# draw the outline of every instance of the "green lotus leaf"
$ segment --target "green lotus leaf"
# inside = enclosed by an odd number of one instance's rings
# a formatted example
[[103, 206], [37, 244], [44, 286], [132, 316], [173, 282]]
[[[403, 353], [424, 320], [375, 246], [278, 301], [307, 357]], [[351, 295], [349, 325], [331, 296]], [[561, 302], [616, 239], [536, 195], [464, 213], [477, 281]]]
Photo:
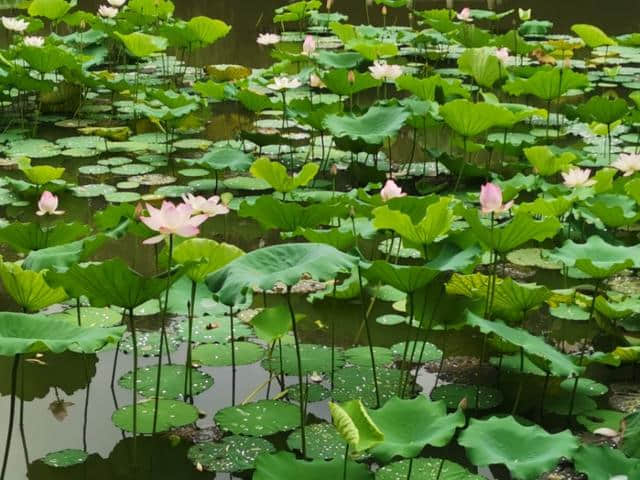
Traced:
[[[216, 367], [231, 366], [235, 362], [236, 365], [248, 365], [257, 362], [263, 358], [265, 354], [264, 349], [259, 345], [255, 343], [242, 341], [234, 341], [233, 343], [221, 344], [202, 344], [194, 348], [192, 354], [193, 361], [199, 364]], [[233, 344], [234, 353], [233, 357], [231, 350]]]
[[18, 354], [48, 352], [61, 353], [71, 349], [76, 352], [93, 353], [99, 350], [108, 344], [116, 344], [122, 336], [126, 327], [112, 327], [108, 328], [94, 327], [79, 327], [66, 321], [54, 320], [45, 315], [4, 312], [0, 316], [0, 355], [13, 356]]
[[498, 80], [507, 76], [507, 70], [502, 66], [501, 61], [496, 57], [494, 48], [484, 47], [482, 48], [473, 48], [465, 50], [458, 59], [458, 65], [461, 71], [472, 76], [476, 84], [486, 88], [491, 88]]
[[541, 364], [546, 366], [545, 370], [549, 371], [554, 375], [567, 377], [579, 375], [583, 369], [572, 362], [570, 358], [557, 350], [553, 347], [545, 342], [542, 338], [533, 335], [522, 329], [510, 327], [501, 322], [487, 320], [478, 316], [473, 313], [468, 311], [466, 317], [466, 324], [470, 326], [478, 328], [481, 332], [487, 334], [492, 333], [499, 337], [503, 340], [523, 349], [524, 354], [530, 357], [533, 362], [539, 365]]
[[23, 158], [18, 161], [19, 168], [25, 175], [29, 181], [37, 185], [44, 185], [48, 183], [61, 178], [65, 171], [65, 168], [59, 167], [54, 167], [47, 165], [35, 166], [31, 166], [31, 161], [27, 158]]
[[324, 131], [324, 121], [327, 116], [331, 114], [336, 114], [340, 112], [342, 107], [339, 102], [325, 103], [313, 102], [307, 98], [295, 99], [290, 102], [289, 107], [289, 111], [298, 121], [315, 129], [320, 131]]
[[253, 162], [250, 168], [251, 174], [256, 178], [267, 181], [273, 189], [281, 193], [285, 193], [290, 192], [301, 186], [307, 185], [316, 175], [319, 169], [319, 165], [314, 163], [306, 163], [301, 170], [292, 177], [288, 175], [287, 171], [284, 165], [276, 161], [272, 162], [266, 157], [262, 157]]
[[547, 146], [536, 146], [524, 149], [524, 154], [533, 167], [535, 172], [544, 176], [550, 176], [558, 173], [569, 170], [577, 159], [576, 155], [570, 152], [564, 152], [559, 155], [555, 155], [553, 151]]
[[355, 68], [365, 59], [358, 52], [334, 52], [326, 50], [321, 50], [318, 54], [316, 59], [319, 64], [332, 70], [335, 69], [350, 69]]
[[350, 72], [346, 69], [331, 70], [322, 77], [322, 80], [329, 90], [337, 95], [349, 97], [359, 92], [372, 88], [379, 87], [382, 81], [374, 79], [369, 73], [360, 73], [354, 70], [354, 81], [350, 82], [348, 78]]
[[247, 171], [250, 167], [252, 163], [251, 157], [240, 150], [226, 147], [224, 148], [216, 148], [206, 153], [200, 158], [192, 160], [183, 160], [198, 165], [214, 170], [222, 170], [227, 169], [238, 172]]
[[484, 480], [485, 477], [473, 474], [460, 465], [448, 460], [436, 458], [418, 458], [410, 460], [404, 460], [392, 463], [383, 467], [376, 471], [376, 480], [402, 480], [406, 479], [408, 475], [425, 480]]
[[44, 17], [50, 20], [57, 20], [61, 18], [70, 11], [69, 10], [75, 6], [77, 2], [74, 0], [68, 2], [64, 0], [34, 0], [29, 4], [28, 11], [29, 15], [33, 17], [40, 16]]
[[275, 100], [271, 97], [247, 89], [239, 91], [236, 95], [237, 100], [247, 109], [254, 113], [258, 113], [267, 110], [278, 109], [282, 108], [282, 103]]
[[349, 49], [354, 50], [367, 60], [373, 61], [385, 57], [395, 57], [398, 53], [398, 47], [393, 43], [383, 42], [379, 40], [357, 38], [346, 42], [345, 47]]
[[356, 141], [362, 141], [368, 144], [377, 145], [381, 145], [388, 140], [396, 137], [409, 116], [409, 112], [401, 107], [395, 107], [391, 106], [387, 107], [373, 106], [362, 116], [348, 115], [330, 115], [326, 117], [324, 124], [328, 131], [335, 137], [346, 137]]
[[[567, 199], [562, 197], [550, 199], [539, 197], [532, 202], [524, 202], [519, 204], [516, 208], [516, 212], [520, 212], [527, 213], [531, 215], [538, 215], [544, 217], [552, 216], [555, 217], [559, 217], [565, 214], [572, 207], [573, 203], [571, 199]], [[542, 267], [543, 262], [538, 266]]]
[[67, 50], [58, 46], [48, 44], [42, 47], [38, 47], [24, 46], [21, 50], [21, 56], [29, 65], [32, 68], [43, 74], [56, 71], [65, 67], [71, 70], [79, 70], [81, 65], [75, 56]]
[[548, 102], [557, 98], [566, 93], [572, 89], [580, 89], [588, 87], [589, 81], [587, 75], [575, 72], [573, 70], [564, 68], [545, 68], [534, 73], [531, 77], [524, 79], [519, 78], [511, 81], [504, 85], [503, 89], [508, 93], [518, 96], [525, 95], [533, 95]]
[[231, 27], [222, 21], [204, 16], [197, 16], [191, 18], [186, 24], [188, 29], [201, 45], [210, 45], [214, 43], [219, 39], [227, 35], [231, 29]]
[[[166, 432], [176, 428], [183, 427], [196, 421], [198, 417], [198, 410], [192, 405], [177, 400], [162, 399], [158, 400], [156, 432]], [[136, 425], [138, 434], [149, 434], [153, 433], [155, 406], [155, 401], [151, 399], [137, 404], [137, 418]], [[127, 405], [116, 410], [112, 416], [112, 421], [116, 427], [128, 432], [133, 432], [134, 427], [133, 416], [134, 409], [132, 405]]]
[[17, 304], [20, 307], [26, 311], [33, 312], [41, 310], [51, 305], [62, 302], [68, 298], [66, 292], [61, 288], [53, 288], [46, 283], [44, 273], [25, 270], [17, 263], [4, 262], [0, 260], [0, 277], [5, 290]]
[[501, 391], [495, 388], [481, 385], [470, 385], [453, 383], [439, 386], [433, 389], [431, 393], [431, 398], [435, 401], [443, 401], [449, 410], [457, 410], [462, 402], [466, 402], [468, 408], [478, 410], [487, 410], [492, 409], [503, 403], [503, 396]]
[[542, 285], [521, 283], [514, 281], [512, 278], [508, 277], [495, 286], [493, 302], [493, 308], [500, 316], [505, 317], [521, 319], [526, 313], [541, 306], [550, 298], [552, 294], [548, 288]]
[[464, 426], [466, 421], [465, 416], [462, 410], [457, 410], [454, 414], [447, 415], [447, 408], [444, 402], [434, 402], [423, 396], [419, 396], [414, 399], [406, 399], [394, 398], [390, 400], [379, 410], [370, 410], [369, 414], [384, 436], [383, 441], [372, 449], [373, 455], [383, 463], [387, 463], [397, 456], [404, 458], [413, 458], [419, 455], [426, 445], [441, 447], [447, 445], [455, 434], [457, 428]]
[[542, 241], [549, 238], [553, 238], [562, 227], [558, 219], [554, 217], [547, 217], [541, 220], [535, 220], [527, 214], [522, 213], [518, 213], [508, 222], [498, 225], [492, 229], [483, 224], [475, 210], [468, 209], [463, 212], [464, 217], [468, 222], [472, 232], [478, 239], [482, 243], [492, 249], [502, 253], [506, 253], [531, 240]]
[[261, 339], [270, 344], [276, 340], [281, 338], [291, 330], [292, 323], [290, 313], [286, 306], [280, 305], [279, 306], [266, 308], [261, 311], [250, 320], [251, 325], [254, 327], [256, 335]]
[[259, 455], [275, 452], [275, 448], [271, 442], [260, 438], [254, 438], [236, 435], [232, 435], [224, 438], [219, 442], [209, 442], [196, 444], [189, 449], [188, 454], [189, 459], [197, 466], [198, 465], [207, 471], [216, 472], [233, 472], [249, 470], [254, 468], [256, 460]]
[[365, 465], [359, 464], [351, 460], [347, 460], [347, 472], [344, 476], [345, 461], [341, 458], [330, 461], [319, 460], [309, 461], [295, 459], [295, 454], [283, 451], [275, 454], [261, 455], [257, 460], [253, 480], [281, 480], [287, 478], [303, 478], [307, 480], [323, 480], [332, 479], [355, 480], [372, 480], [372, 475]]
[[465, 138], [475, 137], [496, 125], [503, 123], [509, 119], [509, 112], [505, 109], [489, 103], [474, 103], [464, 99], [458, 99], [447, 103], [440, 107], [439, 112], [449, 127], [461, 136]]
[[363, 266], [362, 273], [369, 281], [387, 284], [401, 291], [409, 293], [414, 292], [424, 287], [437, 277], [440, 271], [423, 266], [415, 266], [397, 265], [381, 260], [376, 260], [369, 264]]
[[[306, 457], [310, 459], [318, 459], [329, 460], [343, 457], [346, 447], [346, 443], [342, 437], [331, 423], [323, 422], [305, 426], [306, 438]], [[287, 437], [287, 445], [289, 449], [301, 451], [301, 432], [298, 428]]]
[[[119, 32], [115, 32], [115, 34], [123, 43], [130, 54], [138, 58], [143, 58], [159, 52], [164, 51], [167, 47], [167, 41], [165, 38], [140, 32], [135, 32], [128, 34], [123, 34]], [[130, 3], [127, 7], [132, 8]]]
[[66, 223], [59, 223], [52, 227], [43, 227], [36, 223], [24, 223], [14, 222], [0, 229], [0, 240], [9, 245], [15, 250], [21, 253], [27, 253], [31, 251], [64, 244], [77, 239], [89, 233], [89, 227], [80, 222]]
[[264, 229], [278, 229], [285, 232], [290, 232], [295, 231], [299, 228], [311, 228], [323, 225], [327, 225], [334, 216], [338, 216], [336, 204], [328, 203], [315, 204], [304, 207], [296, 203], [290, 202], [283, 202], [271, 196], [262, 196], [253, 203], [244, 202], [240, 204], [238, 215], [241, 217], [247, 217], [256, 219]]
[[208, 278], [206, 283], [208, 287], [223, 304], [230, 305], [244, 304], [251, 298], [253, 286], [264, 290], [271, 289], [276, 283], [281, 282], [290, 287], [299, 281], [304, 274], [308, 274], [314, 279], [320, 281], [332, 279], [341, 272], [350, 272], [356, 263], [356, 258], [343, 253], [336, 249], [327, 245], [307, 243], [309, 244], [282, 244], [255, 250], [235, 260]]
[[187, 268], [184, 273], [188, 277], [194, 282], [199, 283], [203, 282], [208, 276], [244, 254], [242, 250], [236, 246], [225, 243], [219, 243], [211, 239], [199, 238], [191, 238], [182, 242], [174, 248], [173, 257], [176, 262], [184, 264], [190, 263], [194, 265]]
[[84, 450], [70, 449], [66, 449], [60, 451], [48, 453], [42, 460], [42, 462], [51, 467], [58, 468], [65, 468], [84, 463], [87, 459], [89, 455]]
[[600, 428], [610, 428], [615, 431], [618, 431], [621, 422], [625, 416], [624, 413], [613, 410], [601, 410], [600, 409], [586, 412], [582, 415], [576, 417], [576, 420], [588, 430], [593, 433], [596, 430]]
[[[331, 350], [328, 346], [313, 344], [300, 344], [299, 349], [301, 360], [301, 370], [303, 374], [312, 374], [313, 372], [330, 373], [332, 364], [332, 354]], [[297, 366], [297, 355], [295, 346], [286, 344], [274, 348], [269, 361], [265, 361], [263, 365], [268, 369], [277, 374], [283, 372], [288, 375], [294, 375], [298, 373]], [[341, 368], [345, 362], [343, 353], [341, 349], [335, 349], [333, 355], [334, 368]]]
[[[186, 369], [184, 365], [163, 365], [161, 370], [160, 389], [159, 398], [175, 399], [181, 397], [184, 393]], [[156, 392], [156, 387], [158, 367], [156, 366], [144, 367], [139, 368], [137, 373], [138, 393], [145, 397], [151, 398], [155, 396]], [[192, 369], [190, 373], [192, 383], [192, 387], [189, 391], [196, 395], [208, 390], [213, 384], [213, 377], [196, 369]], [[133, 390], [133, 372], [128, 372], [118, 380], [119, 386], [129, 390]]]
[[[494, 464], [505, 464], [515, 479], [530, 480], [537, 479], [542, 473], [553, 468], [561, 457], [571, 458], [578, 448], [579, 442], [568, 430], [555, 434], [549, 434], [537, 425], [524, 426], [519, 423], [511, 416], [501, 418], [493, 417], [487, 420], [471, 419], [469, 427], [462, 432], [458, 440], [459, 444], [466, 448], [467, 456], [474, 465], [481, 466], [488, 466]], [[492, 441], [486, 441], [490, 437]]]
[[586, 24], [574, 24], [570, 29], [579, 36], [583, 40], [585, 44], [591, 48], [595, 48], [603, 46], [609, 46], [616, 45], [616, 41], [605, 34], [602, 30], [595, 26]]
[[175, 7], [174, 3], [170, 0], [130, 0], [127, 4], [128, 9], [142, 16], [151, 17], [149, 21], [150, 23], [154, 23], [158, 20], [156, 18], [165, 19], [173, 15]]
[[587, 208], [608, 227], [618, 228], [636, 223], [640, 218], [640, 213], [635, 211], [636, 202], [625, 195], [613, 194], [604, 194], [591, 198], [586, 202]]
[[360, 400], [351, 400], [340, 404], [329, 401], [329, 410], [335, 427], [338, 432], [345, 441], [353, 450], [356, 453], [362, 452], [371, 448], [383, 441], [384, 435], [374, 423]]
[[118, 127], [86, 127], [78, 129], [79, 132], [85, 135], [95, 136], [108, 139], [114, 141], [124, 141], [128, 140], [133, 133], [129, 127], [125, 126], [120, 126]]
[[576, 243], [571, 240], [567, 240], [562, 247], [556, 249], [549, 254], [550, 258], [561, 262], [568, 267], [575, 267], [591, 277], [601, 279], [612, 275], [625, 269], [640, 266], [640, 246], [630, 247], [620, 245], [616, 246], [608, 243], [600, 237], [595, 235], [588, 238], [585, 243], [581, 244]]
[[634, 458], [637, 466], [637, 459], [640, 458], [640, 412], [636, 411], [625, 417], [623, 421], [625, 426], [625, 433], [620, 448], [626, 455]]
[[549, 33], [554, 26], [553, 22], [546, 20], [529, 20], [522, 23], [519, 29], [519, 33], [525, 36], [533, 35], [538, 36], [543, 36]]
[[[166, 279], [145, 277], [132, 270], [121, 259], [113, 259], [98, 264], [74, 265], [65, 272], [58, 272], [50, 271], [46, 273], [46, 278], [52, 285], [61, 286], [73, 297], [78, 298], [84, 295], [89, 298], [92, 305], [97, 307], [115, 305], [124, 308], [134, 308], [152, 299], [157, 299], [167, 286]], [[174, 273], [172, 277], [173, 282], [180, 276]]]
[[[375, 408], [377, 404], [376, 391], [371, 367], [368, 365], [365, 367], [356, 367], [342, 368], [336, 371], [334, 375], [334, 380], [333, 401], [347, 401], [358, 397], [369, 408]], [[401, 372], [397, 369], [383, 368], [376, 366], [376, 375], [381, 406], [390, 399], [396, 396], [401, 376]]]
[[624, 453], [617, 449], [606, 446], [582, 445], [573, 457], [576, 471], [586, 473], [589, 478], [611, 478], [618, 475], [632, 478], [640, 472], [640, 468], [637, 458], [629, 458]]
[[223, 408], [215, 414], [214, 419], [217, 425], [223, 430], [232, 432], [234, 434], [262, 437], [294, 429], [300, 424], [300, 419], [298, 407], [292, 404], [281, 401], [271, 400], [262, 400], [257, 402]]
[[577, 108], [577, 112], [581, 119], [587, 123], [596, 122], [609, 125], [622, 118], [627, 114], [629, 107], [626, 101], [621, 98], [610, 98], [602, 95], [592, 97], [585, 103], [581, 103]]

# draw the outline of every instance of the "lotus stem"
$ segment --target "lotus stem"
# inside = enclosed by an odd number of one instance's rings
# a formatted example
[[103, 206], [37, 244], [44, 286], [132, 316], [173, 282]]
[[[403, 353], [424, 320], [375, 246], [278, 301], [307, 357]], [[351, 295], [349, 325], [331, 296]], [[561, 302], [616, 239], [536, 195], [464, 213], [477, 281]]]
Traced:
[[516, 415], [518, 409], [522, 391], [523, 387], [524, 377], [524, 351], [523, 347], [520, 347], [520, 375], [519, 384], [511, 415], [514, 416]]
[[15, 402], [16, 398], [17, 376], [18, 365], [20, 364], [20, 354], [15, 354], [12, 365], [11, 382], [11, 391], [10, 406], [8, 430], [7, 435], [2, 470], [0, 474], [0, 480], [4, 480], [9, 456], [11, 442], [13, 431], [13, 427], [15, 415]]
[[302, 365], [300, 351], [299, 337], [297, 329], [297, 325], [294, 311], [291, 300], [291, 286], [287, 286], [287, 291], [286, 296], [291, 318], [296, 352], [298, 378], [300, 416], [301, 442], [301, 451], [304, 458], [306, 455], [306, 444], [305, 425], [304, 398], [304, 394], [302, 380]]
[[191, 376], [192, 366], [192, 338], [194, 314], [194, 308], [197, 284], [193, 279], [191, 285], [190, 300], [188, 303], [188, 337], [186, 357], [185, 370], [184, 399], [189, 399], [193, 405], [192, 380]]
[[365, 310], [365, 301], [363, 284], [362, 279], [361, 267], [358, 262], [358, 277], [361, 300], [362, 307], [363, 321], [366, 330], [367, 340], [370, 356], [376, 399], [376, 408], [379, 408], [381, 404], [380, 399], [379, 385], [378, 384], [376, 366], [371, 333], [369, 325], [367, 312]]
[[20, 365], [20, 402], [19, 423], [19, 427], [22, 445], [27, 466], [30, 462], [27, 448], [26, 437], [24, 427], [24, 358], [21, 358]]
[[347, 474], [348, 462], [350, 445], [347, 443], [344, 456], [343, 471], [343, 480], [347, 480]]
[[413, 464], [413, 458], [410, 458], [409, 461], [408, 470], [406, 478], [406, 480], [410, 480], [412, 472]]
[[232, 406], [235, 406], [236, 376], [236, 369], [235, 346], [234, 327], [233, 323], [234, 317], [233, 307], [230, 307], [229, 311], [230, 323], [231, 347], [232, 373]]
[[86, 361], [86, 357], [83, 356], [83, 360], [85, 373], [85, 377], [87, 382], [86, 394], [85, 401], [83, 419], [83, 432], [82, 436], [83, 442], [83, 449], [86, 453], [88, 451], [87, 442], [88, 412], [89, 407], [90, 391], [91, 379], [89, 373]]
[[544, 407], [546, 395], [547, 394], [550, 377], [550, 372], [546, 372], [543, 389], [542, 396], [540, 404], [540, 422], [542, 422], [544, 417]]
[[136, 331], [133, 313], [133, 308], [129, 308], [129, 316], [133, 348], [133, 423], [133, 461], [134, 479], [137, 473], [137, 395], [138, 389], [137, 385], [138, 365], [138, 348], [136, 335]]

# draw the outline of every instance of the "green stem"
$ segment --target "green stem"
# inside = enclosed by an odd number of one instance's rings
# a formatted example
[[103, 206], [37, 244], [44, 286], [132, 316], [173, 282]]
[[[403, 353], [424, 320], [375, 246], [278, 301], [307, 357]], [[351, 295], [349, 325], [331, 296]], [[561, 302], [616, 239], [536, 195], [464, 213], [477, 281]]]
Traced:
[[295, 345], [298, 375], [299, 400], [300, 414], [301, 444], [301, 453], [304, 458], [306, 455], [306, 445], [305, 424], [304, 399], [304, 395], [302, 379], [302, 367], [299, 338], [296, 319], [291, 300], [291, 287], [287, 285], [287, 290], [286, 297], [291, 319]]
[[16, 354], [13, 360], [11, 378], [11, 393], [9, 417], [8, 429], [5, 448], [2, 470], [0, 474], [0, 480], [4, 480], [9, 457], [15, 414], [15, 406], [17, 382], [17, 376], [18, 366], [20, 363], [20, 354]]

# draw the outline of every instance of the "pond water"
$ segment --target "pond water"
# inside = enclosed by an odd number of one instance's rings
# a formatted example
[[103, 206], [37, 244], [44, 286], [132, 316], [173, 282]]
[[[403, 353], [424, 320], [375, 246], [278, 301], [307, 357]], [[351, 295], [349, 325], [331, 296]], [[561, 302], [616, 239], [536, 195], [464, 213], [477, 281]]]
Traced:
[[[132, 353], [109, 349], [98, 354], [82, 355], [74, 353], [32, 355], [21, 366], [18, 378], [18, 417], [23, 417], [23, 424], [15, 424], [6, 480], [145, 479], [189, 479], [236, 478], [227, 473], [198, 472], [186, 455], [191, 443], [177, 432], [138, 439], [137, 452], [140, 465], [137, 472], [131, 472], [133, 439], [112, 423], [112, 413], [131, 402], [131, 391], [118, 385], [118, 379], [132, 370]], [[200, 15], [220, 19], [233, 27], [229, 35], [209, 47], [194, 52], [189, 58], [189, 65], [239, 64], [263, 69], [273, 63], [268, 49], [256, 46], [257, 34], [275, 30], [270, 20], [274, 10], [284, 2], [278, 0], [210, 1], [176, 0], [175, 16], [186, 19]], [[425, 338], [452, 359], [438, 383], [459, 382], [497, 384], [509, 407], [516, 396], [521, 405], [536, 411], [542, 389], [547, 389], [544, 375], [530, 378], [524, 387], [514, 378], [496, 378], [496, 371], [486, 365], [478, 367], [477, 360], [484, 352], [483, 335], [471, 327], [448, 331], [431, 331]], [[595, 24], [613, 36], [640, 30], [640, 2], [633, 0], [591, 1], [533, 0], [528, 2], [495, 0], [498, 11], [521, 7], [532, 8], [536, 18], [552, 20], [554, 33], [567, 33], [574, 23]], [[362, 325], [361, 299], [309, 301], [304, 294], [295, 294], [291, 303], [296, 313], [306, 315], [299, 325], [302, 342], [328, 346], [334, 337], [337, 346], [345, 349], [368, 343]], [[256, 362], [238, 366], [234, 373], [229, 366], [201, 368], [214, 379], [214, 386], [195, 397], [195, 406], [203, 413], [198, 423], [203, 438], [217, 436], [212, 419], [215, 412], [230, 405], [267, 398], [268, 371]], [[262, 228], [258, 222], [234, 212], [209, 220], [201, 230], [201, 236], [233, 244], [247, 251], [284, 241], [276, 231]], [[148, 159], [138, 161], [138, 152], [116, 151], [96, 156], [34, 158], [34, 164], [64, 165], [64, 180], [78, 184], [116, 184], [110, 176], [85, 172], [100, 159], [129, 156], [136, 164], [149, 165]], [[100, 248], [92, 260], [121, 258], [137, 271], [148, 276], [157, 273], [158, 250], [141, 244], [141, 238], [129, 234]], [[253, 119], [236, 104], [213, 105], [210, 121], [196, 137], [212, 142], [223, 142], [237, 138], [241, 131], [250, 127]], [[565, 322], [532, 313], [527, 320], [530, 329], [572, 352], [578, 351], [583, 336], [592, 334], [593, 325]], [[64, 222], [78, 221], [95, 226], [94, 214], [110, 205], [102, 196], [83, 197], [60, 192], [60, 208], [66, 211]], [[510, 475], [504, 467], [474, 469], [461, 446], [452, 444], [441, 448], [428, 447], [423, 455], [456, 461], [488, 478], [507, 479]], [[185, 364], [186, 296], [180, 297], [189, 287], [183, 283], [178, 286], [182, 312], [173, 316], [168, 327], [176, 347], [169, 353], [174, 364]], [[371, 337], [376, 346], [387, 348], [413, 337], [415, 331], [404, 324], [392, 327], [371, 321]], [[9, 418], [12, 358], [0, 356], [0, 435], [4, 435], [5, 419]], [[65, 469], [55, 469], [40, 460], [49, 453], [65, 449], [81, 449], [91, 454], [84, 463]], [[3, 204], [3, 217], [10, 222], [42, 222], [49, 225], [61, 220], [35, 217], [32, 197], [31, 206]], [[522, 278], [553, 288], [581, 285], [582, 279], [568, 280], [557, 271], [542, 271]], [[55, 113], [43, 113], [37, 136], [52, 142], [77, 133], [45, 118]], [[333, 8], [349, 16], [349, 22], [358, 25], [367, 21], [362, 0], [335, 0]], [[598, 364], [590, 371], [590, 378], [606, 383], [630, 379], [631, 369], [610, 370]], [[156, 307], [150, 306], [151, 313], [136, 311], [140, 332], [157, 335], [161, 319]], [[176, 176], [180, 186], [200, 177], [179, 163], [160, 167], [153, 172]], [[416, 383], [427, 393], [435, 386], [437, 360], [418, 370]], [[388, 301], [372, 302], [368, 318], [377, 320], [385, 315], [398, 315], [398, 306]], [[394, 159], [410, 156], [412, 137], [408, 129], [402, 132], [391, 153]], [[271, 294], [263, 296], [256, 293], [252, 309], [287, 304], [283, 294]], [[311, 402], [308, 410], [314, 419], [330, 420], [327, 402]], [[13, 299], [0, 290], [0, 303], [3, 311], [20, 311]], [[408, 25], [407, 14], [392, 11], [387, 20], [387, 25]], [[128, 118], [128, 124], [142, 133], [152, 131], [152, 123]], [[445, 2], [415, 0], [415, 9], [444, 8]], [[8, 244], [1, 244], [0, 253], [6, 261], [20, 258]], [[556, 432], [564, 426], [565, 416], [552, 417], [545, 425]], [[373, 241], [363, 241], [361, 249], [384, 258]], [[338, 189], [347, 190], [354, 186], [353, 178], [340, 175]], [[285, 448], [288, 433], [268, 437], [279, 448]], [[381, 26], [383, 20], [377, 8], [370, 8], [370, 23]], [[455, 2], [455, 7], [486, 8], [486, 2]], [[134, 187], [121, 190], [150, 194], [157, 185]], [[157, 356], [141, 357], [139, 366], [157, 365]], [[80, 7], [93, 11], [101, 2], [79, 0]], [[267, 117], [264, 126], [271, 127], [280, 122], [280, 116]], [[457, 300], [435, 290], [433, 300], [442, 297], [446, 303]], [[13, 179], [24, 178], [19, 170], [11, 169], [5, 173]], [[634, 243], [638, 240], [627, 232], [619, 232], [618, 237]], [[269, 396], [277, 396], [281, 389], [274, 380]], [[535, 200], [536, 194], [523, 193], [518, 201]], [[604, 338], [598, 347], [615, 347], [610, 338]], [[175, 156], [194, 157], [193, 149], [186, 149]], [[284, 378], [288, 386], [299, 382], [295, 375]], [[21, 126], [15, 114], [7, 129]], [[217, 312], [216, 321], [229, 321], [224, 312]], [[198, 307], [204, 315], [209, 304], [205, 302]], [[519, 271], [502, 272], [502, 276], [519, 275]], [[46, 313], [55, 313], [61, 306], [53, 305]], [[240, 190], [233, 190], [236, 197], [248, 194]], [[331, 189], [330, 177], [324, 178], [326, 187]], [[125, 181], [132, 175], [127, 173], [118, 178]], [[27, 132], [33, 127], [33, 118], [27, 124]], [[393, 253], [385, 256], [400, 261]], [[252, 478], [248, 472], [239, 478]]]

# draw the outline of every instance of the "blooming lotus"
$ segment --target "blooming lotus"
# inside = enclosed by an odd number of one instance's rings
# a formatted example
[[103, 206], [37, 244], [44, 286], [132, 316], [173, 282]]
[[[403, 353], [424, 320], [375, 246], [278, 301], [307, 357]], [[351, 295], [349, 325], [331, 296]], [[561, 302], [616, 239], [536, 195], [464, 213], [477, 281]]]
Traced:
[[640, 171], [640, 154], [621, 154], [618, 159], [611, 165], [614, 167], [622, 172], [623, 172], [623, 176], [631, 176], [636, 172]]
[[501, 48], [496, 50], [495, 55], [501, 62], [505, 63], [509, 58], [509, 50], [505, 47], [506, 48]]
[[301, 86], [301, 82], [296, 78], [290, 78], [286, 76], [282, 76], [273, 78], [273, 83], [267, 85], [268, 88], [275, 91], [279, 91], [297, 88]]
[[302, 52], [303, 55], [310, 56], [314, 53], [317, 47], [316, 42], [313, 36], [311, 35], [307, 35], [303, 43]]
[[386, 181], [384, 187], [380, 190], [380, 195], [384, 203], [391, 199], [394, 198], [406, 196], [406, 193], [403, 193], [401, 188], [392, 180], [390, 179]]
[[372, 77], [378, 80], [382, 80], [387, 79], [392, 81], [399, 77], [404, 73], [401, 66], [392, 64], [388, 64], [382, 61], [375, 61], [373, 65], [369, 67]]
[[199, 226], [210, 217], [205, 214], [197, 215], [193, 216], [193, 209], [189, 204], [182, 203], [177, 206], [170, 202], [164, 200], [159, 210], [148, 204], [146, 206], [149, 216], [141, 216], [140, 220], [151, 229], [161, 234], [144, 240], [143, 244], [155, 244], [160, 242], [170, 235], [177, 235], [185, 238], [196, 236], [199, 232]]
[[127, 0], [107, 0], [109, 4], [110, 5], [114, 7], [121, 7], [125, 4]]
[[46, 40], [42, 37], [38, 36], [25, 36], [24, 39], [24, 43], [26, 46], [35, 47], [41, 47], [44, 45], [45, 41]]
[[531, 19], [532, 10], [530, 9], [526, 9], [518, 8], [518, 14], [521, 21], [527, 21]]
[[277, 44], [281, 41], [281, 37], [280, 36], [276, 34], [267, 33], [265, 34], [259, 34], [257, 39], [257, 43], [261, 45], [272, 45]]
[[309, 78], [309, 85], [313, 88], [326, 88], [326, 86], [320, 77], [316, 74], [311, 74]]
[[501, 213], [507, 211], [512, 207], [514, 202], [512, 201], [503, 204], [503, 195], [501, 189], [498, 185], [489, 182], [481, 186], [480, 199], [481, 212], [486, 214], [491, 213]]
[[22, 32], [28, 28], [29, 22], [25, 21], [25, 20], [13, 17], [5, 17], [3, 16], [1, 20], [4, 27], [8, 30], [18, 32]]
[[465, 22], [471, 22], [472, 20], [471, 12], [470, 8], [466, 7], [456, 14], [457, 19], [458, 19]]
[[44, 191], [41, 196], [38, 202], [38, 211], [35, 213], [39, 216], [50, 215], [63, 215], [65, 211], [57, 210], [59, 201], [57, 196], [48, 191]]
[[101, 5], [98, 10], [98, 13], [101, 17], [106, 18], [112, 18], [116, 17], [119, 11], [118, 8], [111, 7], [106, 5]]
[[202, 196], [195, 196], [191, 193], [182, 196], [183, 202], [192, 208], [192, 213], [195, 214], [201, 213], [207, 215], [208, 217], [212, 217], [225, 214], [229, 212], [229, 208], [220, 202], [220, 197], [216, 195], [212, 196], [208, 199]]
[[596, 183], [594, 179], [590, 179], [591, 171], [590, 169], [581, 169], [576, 167], [571, 169], [567, 172], [563, 172], [562, 175], [564, 181], [564, 185], [571, 188], [582, 187], [588, 187], [593, 185]]

